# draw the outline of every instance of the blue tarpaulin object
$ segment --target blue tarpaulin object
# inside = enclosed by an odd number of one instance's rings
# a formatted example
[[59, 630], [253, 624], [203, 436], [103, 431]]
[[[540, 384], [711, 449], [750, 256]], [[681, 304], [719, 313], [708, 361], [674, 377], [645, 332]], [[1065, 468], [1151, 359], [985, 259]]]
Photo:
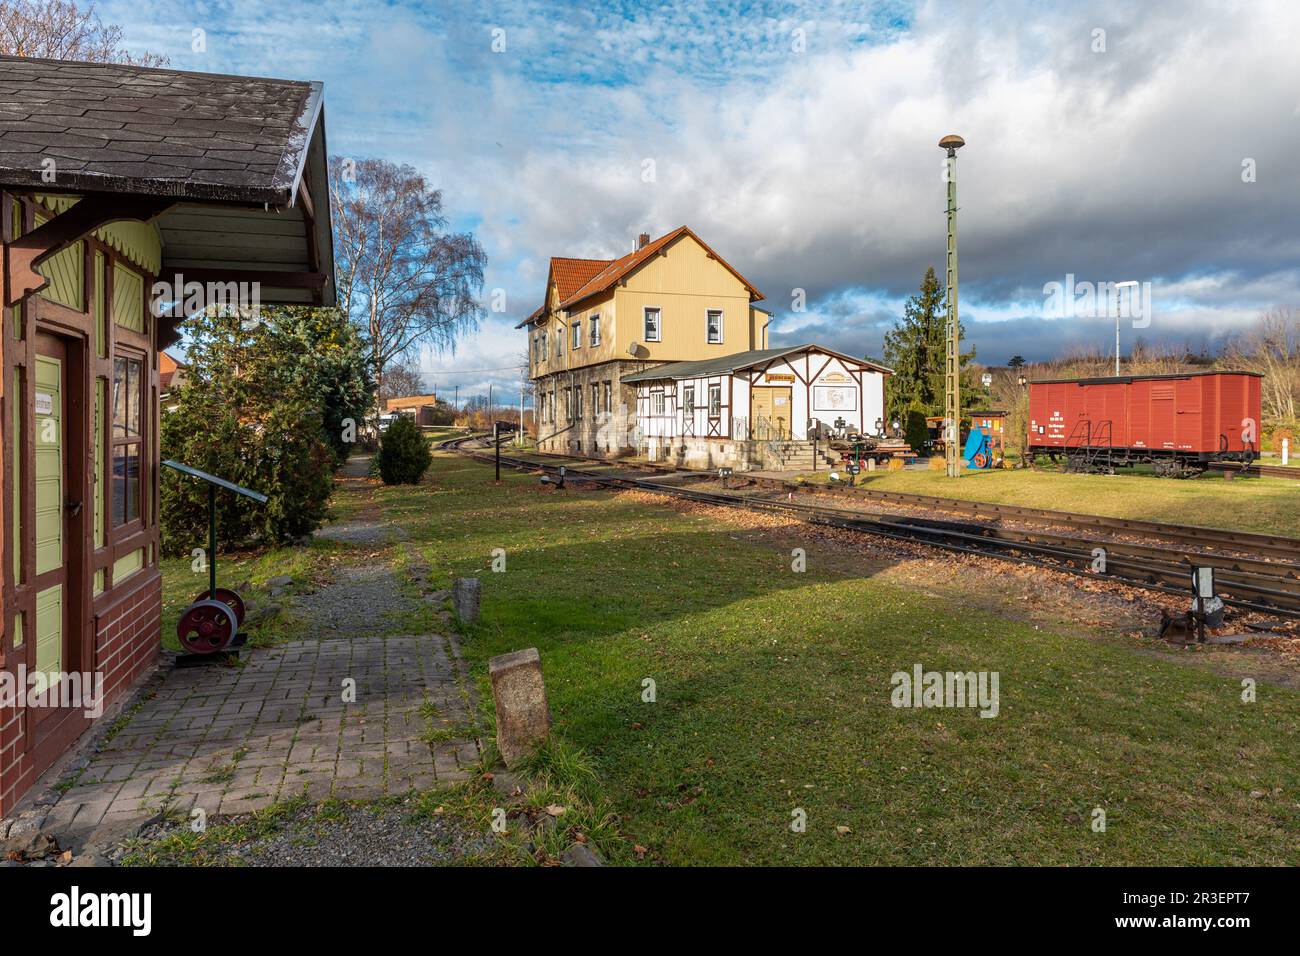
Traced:
[[[972, 468], [990, 468], [992, 464], [992, 457], [988, 436], [981, 428], [973, 427], [970, 433], [963, 452], [963, 456]], [[982, 454], [981, 463], [977, 463], [977, 458]]]

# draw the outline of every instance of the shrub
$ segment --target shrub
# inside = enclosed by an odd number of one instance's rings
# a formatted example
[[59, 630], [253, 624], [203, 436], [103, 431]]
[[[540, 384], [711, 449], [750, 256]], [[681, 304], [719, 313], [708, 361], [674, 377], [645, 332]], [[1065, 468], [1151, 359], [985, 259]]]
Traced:
[[[327, 516], [336, 457], [325, 417], [338, 412], [318, 363], [318, 351], [305, 345], [304, 334], [313, 328], [289, 313], [268, 311], [261, 323], [246, 323], [236, 315], [198, 314], [187, 319], [189, 372], [172, 408], [161, 415], [162, 458], [174, 459], [269, 496], [265, 505], [223, 490], [216, 493], [219, 548], [290, 542], [312, 532]], [[168, 555], [188, 555], [194, 547], [206, 547], [208, 531], [208, 486], [197, 480], [164, 468], [161, 478], [162, 549]]]
[[432, 453], [420, 427], [412, 420], [404, 416], [391, 423], [382, 435], [376, 463], [380, 476], [385, 484], [417, 484], [432, 462]]

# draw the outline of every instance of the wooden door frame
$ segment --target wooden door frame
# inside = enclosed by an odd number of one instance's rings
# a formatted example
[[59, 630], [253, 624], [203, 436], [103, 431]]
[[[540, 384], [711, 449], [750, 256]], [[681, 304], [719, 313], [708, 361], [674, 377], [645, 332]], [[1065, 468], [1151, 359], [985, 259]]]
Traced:
[[[88, 540], [93, 528], [93, 499], [90, 494], [92, 464], [86, 457], [94, 454], [90, 438], [88, 394], [90, 386], [89, 340], [85, 331], [64, 321], [77, 313], [60, 317], [62, 307], [41, 299], [28, 313], [34, 321], [28, 375], [33, 403], [27, 407], [32, 419], [24, 437], [25, 459], [22, 478], [26, 486], [31, 475], [32, 494], [25, 508], [24, 541], [32, 562], [31, 587], [33, 602], [40, 591], [35, 576], [35, 364], [41, 354], [38, 342], [42, 334], [60, 339], [64, 350], [61, 386], [63, 424], [62, 447], [63, 466], [62, 497], [65, 502], [78, 495], [82, 508], [73, 516], [63, 509], [63, 633], [64, 651], [62, 666], [63, 673], [93, 672], [96, 665], [90, 599], [91, 582]], [[46, 766], [92, 724], [81, 706], [73, 706], [60, 716], [38, 721], [29, 719], [27, 745], [37, 766]], [[36, 630], [34, 612], [27, 632], [29, 669], [34, 666]], [[26, 512], [34, 519], [26, 523]]]

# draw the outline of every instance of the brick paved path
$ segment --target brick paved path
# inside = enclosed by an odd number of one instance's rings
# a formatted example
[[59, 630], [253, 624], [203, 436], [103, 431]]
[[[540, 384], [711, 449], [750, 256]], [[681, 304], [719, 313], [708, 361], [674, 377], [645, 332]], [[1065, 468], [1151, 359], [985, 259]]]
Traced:
[[[147, 816], [165, 807], [187, 813], [197, 805], [213, 815], [246, 812], [304, 793], [313, 798], [364, 799], [463, 780], [479, 756], [475, 741], [430, 743], [433, 723], [464, 724], [469, 705], [444, 638], [399, 636], [298, 642], [252, 652], [244, 668], [200, 667], [172, 670], [158, 683], [157, 689], [90, 761], [75, 786], [65, 792], [46, 818], [45, 830], [90, 831], [94, 826]], [[355, 680], [356, 703], [344, 703], [344, 679]]]
[[[197, 806], [214, 815], [249, 812], [305, 793], [309, 798], [366, 799], [465, 780], [480, 754], [473, 736], [469, 690], [450, 639], [441, 635], [391, 636], [383, 633], [384, 614], [405, 602], [393, 570], [372, 563], [338, 568], [335, 582], [297, 600], [321, 638], [247, 650], [238, 666], [209, 665], [160, 671], [114, 727], [100, 730], [98, 748], [86, 748], [85, 769], [36, 796], [40, 812], [49, 811], [42, 828], [65, 846], [85, 839], [97, 827], [130, 823], [166, 809], [187, 814]], [[383, 526], [372, 505], [358, 519], [324, 530], [322, 535], [368, 547], [403, 537], [399, 529]], [[365, 467], [354, 460], [342, 474], [345, 489], [362, 490]], [[353, 699], [345, 700], [348, 679], [355, 682]]]

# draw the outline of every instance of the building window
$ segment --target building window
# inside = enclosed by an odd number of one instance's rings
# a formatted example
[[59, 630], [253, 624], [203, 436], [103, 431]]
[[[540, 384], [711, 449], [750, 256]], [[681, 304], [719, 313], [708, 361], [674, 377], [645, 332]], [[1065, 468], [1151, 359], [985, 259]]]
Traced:
[[593, 415], [599, 415], [601, 411], [599, 400], [599, 386], [596, 382], [590, 386], [591, 404], [591, 408]]
[[590, 317], [589, 322], [589, 346], [596, 347], [600, 345], [601, 338], [600, 327], [600, 317], [598, 313]]
[[575, 350], [581, 347], [581, 320], [572, 324], [571, 329], [572, 335], [571, 340], [571, 348]]
[[721, 384], [711, 384], [708, 388], [708, 402], [709, 416], [712, 418], [719, 418], [721, 410]]
[[656, 307], [647, 307], [644, 311], [644, 324], [645, 340], [648, 342], [657, 342], [661, 341], [661, 310]]
[[574, 415], [575, 419], [582, 419], [582, 390], [580, 386], [573, 387], [574, 403]]
[[708, 344], [721, 344], [723, 340], [722, 334], [723, 322], [723, 312], [720, 310], [707, 310], [706, 315], [706, 335]]
[[572, 399], [572, 389], [566, 387], [564, 391], [565, 399], [566, 420], [572, 421], [574, 417]]
[[557, 361], [561, 357], [563, 336], [563, 326], [557, 330], [557, 334], [554, 343], [554, 357]]
[[604, 394], [604, 410], [607, 414], [612, 412], [612, 383], [608, 380], [604, 382], [603, 390]]
[[544, 361], [547, 357], [547, 332], [541, 332], [539, 339], [539, 344], [538, 355], [539, 361]]
[[683, 412], [687, 415], [693, 415], [695, 408], [695, 391], [694, 386], [685, 386], [683, 393]]
[[140, 519], [141, 489], [143, 380], [143, 360], [118, 355], [114, 357], [111, 477], [111, 502], [112, 524], [117, 527]]
[[656, 391], [652, 393], [652, 413], [656, 416], [664, 416], [666, 413], [665, 395], [663, 391]]

